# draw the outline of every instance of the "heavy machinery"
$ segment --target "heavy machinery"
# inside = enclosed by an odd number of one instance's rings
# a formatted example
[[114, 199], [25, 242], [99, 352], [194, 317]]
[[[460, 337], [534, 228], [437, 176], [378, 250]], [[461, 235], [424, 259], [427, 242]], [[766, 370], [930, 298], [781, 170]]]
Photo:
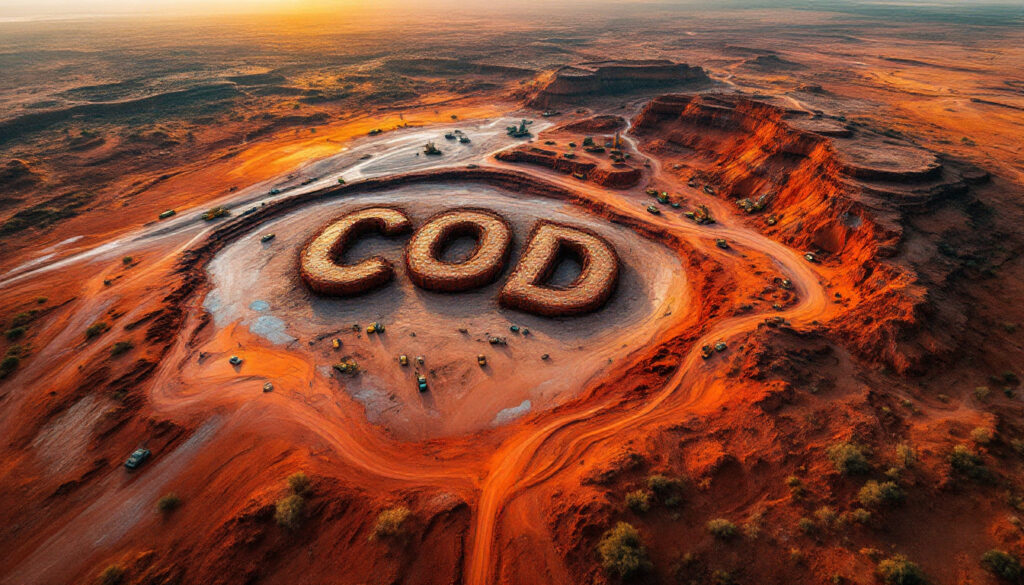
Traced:
[[418, 391], [422, 393], [428, 391], [428, 386], [426, 377], [418, 373], [417, 378], [417, 385]]
[[135, 469], [142, 465], [151, 455], [151, 450], [144, 448], [139, 448], [132, 452], [123, 465], [129, 469]]
[[424, 154], [432, 156], [437, 156], [443, 154], [441, 150], [437, 148], [434, 142], [429, 142], [424, 145], [424, 151], [423, 149]]

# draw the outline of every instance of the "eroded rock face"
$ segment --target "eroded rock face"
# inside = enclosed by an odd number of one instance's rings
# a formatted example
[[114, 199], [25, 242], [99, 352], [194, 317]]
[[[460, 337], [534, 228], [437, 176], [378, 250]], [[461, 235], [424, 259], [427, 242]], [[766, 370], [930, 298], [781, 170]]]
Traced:
[[[511, 227], [505, 219], [491, 212], [475, 209], [458, 209], [436, 215], [419, 228], [412, 236], [405, 253], [405, 261], [410, 279], [421, 288], [438, 291], [453, 292], [473, 289], [493, 282], [502, 271], [507, 261], [512, 239]], [[453, 239], [467, 234], [477, 240], [476, 246], [467, 259], [457, 263], [444, 261], [440, 257], [445, 245]]]
[[[647, 150], [669, 161], [680, 155], [684, 160], [672, 166], [685, 179], [713, 186], [716, 195], [738, 202], [760, 202], [749, 218], [766, 233], [796, 248], [816, 253], [820, 258], [850, 267], [833, 284], [856, 292], [862, 298], [831, 325], [858, 354], [902, 372], [920, 370], [932, 359], [956, 346], [948, 330], [932, 326], [925, 316], [931, 312], [929, 293], [913, 267], [899, 258], [905, 234], [905, 213], [929, 210], [949, 198], [964, 196], [973, 182], [984, 180], [985, 174], [960, 161], [947, 160], [913, 143], [838, 118], [789, 109], [785, 102], [718, 95], [667, 95], [653, 99], [635, 119], [633, 127]], [[702, 161], [698, 168], [687, 169], [686, 152]]]
[[[499, 302], [504, 306], [546, 316], [568, 316], [594, 311], [606, 302], [617, 284], [619, 269], [618, 255], [605, 239], [590, 231], [549, 221], [541, 221], [534, 227], [524, 254], [499, 295]], [[554, 287], [545, 283], [558, 264], [560, 257], [566, 253], [573, 254], [581, 261], [582, 269], [576, 280], [566, 287]]]
[[545, 107], [574, 96], [595, 95], [623, 93], [639, 89], [672, 87], [690, 83], [705, 82], [709, 79], [702, 68], [665, 60], [625, 60], [580, 63], [563, 67], [557, 71], [552, 79], [537, 95], [530, 105], [537, 107]]
[[343, 296], [358, 295], [382, 286], [393, 278], [394, 272], [392, 264], [381, 255], [368, 258], [356, 264], [348, 265], [342, 263], [342, 257], [346, 248], [359, 236], [372, 231], [378, 231], [386, 235], [396, 235], [407, 231], [412, 227], [408, 217], [398, 209], [386, 207], [373, 207], [352, 212], [338, 219], [316, 234], [300, 253], [300, 274], [304, 282], [316, 293]]
[[519, 162], [539, 165], [569, 174], [576, 174], [605, 187], [625, 189], [636, 185], [642, 177], [642, 172], [640, 168], [625, 165], [612, 167], [599, 166], [593, 162], [565, 158], [555, 151], [526, 145], [521, 146], [499, 152], [495, 155], [496, 159], [508, 162]]

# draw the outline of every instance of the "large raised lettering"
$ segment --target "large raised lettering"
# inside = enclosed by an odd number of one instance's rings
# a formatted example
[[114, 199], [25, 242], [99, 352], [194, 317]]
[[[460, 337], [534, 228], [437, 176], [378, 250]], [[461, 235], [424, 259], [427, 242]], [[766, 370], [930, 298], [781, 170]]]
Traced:
[[302, 278], [311, 289], [318, 293], [343, 296], [351, 296], [367, 292], [385, 284], [393, 278], [394, 268], [388, 260], [381, 256], [374, 256], [354, 264], [342, 264], [343, 254], [350, 244], [363, 234], [373, 231], [378, 231], [386, 235], [395, 235], [407, 231], [412, 227], [408, 217], [398, 209], [386, 207], [374, 207], [351, 212], [343, 216], [320, 231], [300, 252], [300, 273]]
[[[601, 237], [589, 231], [548, 221], [541, 221], [534, 228], [523, 255], [499, 295], [499, 301], [503, 306], [546, 316], [566, 316], [594, 311], [605, 303], [616, 286], [619, 270], [619, 259], [611, 245]], [[567, 253], [576, 255], [582, 264], [580, 275], [566, 287], [557, 287], [547, 284], [558, 263]]]
[[[405, 256], [406, 266], [410, 279], [419, 287], [430, 290], [452, 292], [476, 288], [493, 282], [503, 269], [507, 259], [512, 239], [511, 227], [501, 216], [487, 211], [472, 209], [459, 209], [434, 216], [414, 233], [406, 249]], [[439, 258], [444, 246], [453, 239], [466, 234], [476, 239], [476, 246], [468, 258], [461, 262], [447, 262]]]

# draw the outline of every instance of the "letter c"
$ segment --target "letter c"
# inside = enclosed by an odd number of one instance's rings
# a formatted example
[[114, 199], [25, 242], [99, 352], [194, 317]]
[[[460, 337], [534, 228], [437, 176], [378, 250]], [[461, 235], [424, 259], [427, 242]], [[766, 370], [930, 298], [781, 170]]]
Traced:
[[300, 275], [304, 282], [315, 292], [328, 295], [351, 296], [367, 292], [385, 284], [393, 278], [394, 268], [388, 260], [378, 255], [350, 265], [341, 264], [345, 249], [363, 234], [373, 231], [378, 231], [388, 236], [400, 234], [411, 229], [411, 224], [407, 216], [398, 209], [386, 207], [374, 207], [350, 212], [333, 222], [316, 234], [300, 253]]

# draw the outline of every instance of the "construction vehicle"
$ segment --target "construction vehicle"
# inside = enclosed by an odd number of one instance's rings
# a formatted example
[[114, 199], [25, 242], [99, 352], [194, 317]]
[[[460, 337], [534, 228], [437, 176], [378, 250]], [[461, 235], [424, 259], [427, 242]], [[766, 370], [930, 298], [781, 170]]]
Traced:
[[450, 140], [455, 140], [456, 138], [455, 134], [453, 132], [449, 132], [444, 135], [445, 139]]
[[312, 183], [316, 181], [318, 179], [315, 177], [309, 177], [301, 181], [300, 185], [307, 185]]
[[233, 366], [238, 366], [242, 364], [243, 362], [242, 358], [239, 357], [235, 355], [234, 355], [229, 358], [229, 363]]
[[477, 357], [477, 362], [480, 367], [485, 367], [487, 364], [487, 359], [485, 355], [481, 354], [480, 353]]
[[560, 114], [560, 112], [552, 110], [545, 110], [541, 115], [546, 118], [556, 116]]
[[151, 455], [151, 450], [144, 448], [139, 448], [132, 452], [123, 465], [129, 469], [135, 469], [142, 465]]
[[380, 128], [373, 128], [375, 129], [371, 129], [368, 133], [369, 136], [375, 136], [383, 132], [384, 131]]
[[435, 156], [443, 154], [441, 150], [437, 148], [434, 142], [429, 142], [424, 145], [424, 151], [423, 149], [424, 154], [431, 156]]
[[346, 182], [344, 178], [342, 177], [338, 177], [337, 182], [340, 185], [344, 185]]
[[272, 188], [269, 192], [270, 195], [276, 195], [281, 193], [281, 190], [278, 188]]
[[657, 207], [653, 205], [649, 205], [646, 209], [648, 212], [654, 215], [660, 215], [660, 211]]
[[585, 180], [587, 176], [580, 172], [575, 172], [571, 175], [575, 178], [579, 180]]
[[517, 333], [520, 331], [520, 327], [517, 325], [511, 325], [509, 328], [511, 332], [516, 333]]
[[593, 137], [588, 136], [583, 139], [582, 143], [583, 147], [594, 146], [594, 142]]
[[384, 333], [385, 329], [384, 325], [379, 322], [372, 322], [366, 329], [367, 334], [379, 333], [377, 334]]
[[507, 340], [505, 337], [495, 336], [490, 336], [488, 342], [492, 345], [507, 345]]
[[352, 359], [347, 357], [338, 363], [331, 366], [338, 372], [345, 375], [356, 375], [359, 371], [359, 365]]
[[701, 356], [703, 359], [707, 359], [711, 357], [714, 352], [714, 348], [710, 345], [704, 345], [701, 349]]
[[715, 242], [716, 246], [722, 249], [729, 249], [730, 247], [728, 243], [725, 239], [719, 238], [715, 240]]
[[709, 185], [705, 185], [703, 188], [704, 192], [710, 195], [714, 195], [715, 191], [713, 187]]
[[398, 358], [399, 364], [402, 366], [407, 366], [409, 362], [408, 357], [406, 354], [401, 354]]
[[417, 365], [422, 365], [426, 362], [424, 358], [421, 354], [420, 356], [416, 356], [415, 361]]
[[263, 235], [260, 240], [262, 244], [270, 241], [274, 239], [277, 235], [273, 233], [271, 233]]
[[417, 385], [418, 391], [422, 393], [428, 391], [427, 378], [420, 374], [417, 377]]
[[341, 348], [342, 344], [341, 340], [338, 338], [334, 338], [332, 341], [332, 348], [336, 350]]
[[459, 137], [459, 142], [462, 144], [467, 144], [471, 142], [470, 138], [467, 136], [463, 135]]
[[542, 354], [541, 359], [545, 361], [548, 361], [550, 358], [549, 354], [545, 354]]
[[507, 126], [506, 131], [508, 136], [516, 138], [529, 137], [531, 134], [526, 126], [533, 123], [523, 118], [519, 126]]
[[669, 202], [668, 192], [662, 192], [662, 193], [658, 195], [657, 199], [659, 203], [666, 204]]
[[659, 193], [657, 189], [652, 188], [648, 188], [644, 191], [648, 196], [657, 197]]
[[670, 206], [674, 209], [678, 209], [681, 207], [681, 203], [677, 201], [674, 201], [670, 203]]
[[175, 215], [176, 211], [172, 209], [169, 209], [159, 214], [158, 218], [161, 220], [169, 218]]
[[262, 389], [264, 393], [270, 392], [273, 391], [274, 387], [272, 383], [268, 381], [263, 385]]
[[718, 352], [721, 352], [728, 348], [727, 347], [726, 343], [723, 341], [719, 341], [714, 344], [714, 350]]
[[692, 219], [697, 223], [702, 225], [707, 224], [712, 224], [716, 223], [710, 212], [709, 208], [706, 205], [700, 204], [697, 209], [692, 212], [687, 212], [686, 216]]
[[818, 260], [817, 256], [813, 253], [807, 253], [803, 256], [807, 261], [812, 263], [816, 263], [819, 261]]

